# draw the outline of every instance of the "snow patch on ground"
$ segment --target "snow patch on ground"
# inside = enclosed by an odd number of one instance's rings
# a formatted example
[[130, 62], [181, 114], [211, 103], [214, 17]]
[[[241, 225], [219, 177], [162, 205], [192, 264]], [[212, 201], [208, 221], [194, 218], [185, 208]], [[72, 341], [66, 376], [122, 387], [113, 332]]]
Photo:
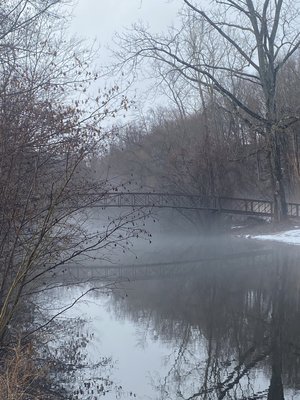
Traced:
[[257, 236], [252, 235], [246, 236], [252, 238], [250, 239], [263, 240], [267, 240], [279, 242], [283, 243], [296, 245], [300, 245], [300, 229], [295, 229], [293, 230], [292, 230], [281, 232], [275, 234], [255, 235]]

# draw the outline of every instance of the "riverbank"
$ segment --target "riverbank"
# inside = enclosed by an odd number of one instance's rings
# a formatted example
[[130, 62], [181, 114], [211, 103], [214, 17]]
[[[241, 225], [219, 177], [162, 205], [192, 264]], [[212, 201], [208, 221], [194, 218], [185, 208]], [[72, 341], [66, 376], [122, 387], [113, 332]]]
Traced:
[[268, 221], [261, 220], [259, 221], [247, 223], [239, 225], [232, 225], [231, 230], [232, 234], [236, 237], [256, 240], [277, 242], [292, 245], [300, 245], [300, 221], [294, 220], [290, 220], [283, 223], [279, 223], [275, 224]]

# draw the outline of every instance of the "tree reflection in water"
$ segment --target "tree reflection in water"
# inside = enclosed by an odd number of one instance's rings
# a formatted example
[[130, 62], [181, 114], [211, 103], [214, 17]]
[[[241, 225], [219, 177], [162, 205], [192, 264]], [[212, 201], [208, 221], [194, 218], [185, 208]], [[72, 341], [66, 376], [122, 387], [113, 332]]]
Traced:
[[[33, 303], [35, 308], [34, 317], [30, 329], [36, 326], [45, 326], [35, 337], [40, 353], [42, 365], [47, 365], [47, 370], [51, 387], [56, 394], [54, 399], [75, 400], [93, 400], [109, 394], [119, 398], [122, 394], [122, 389], [111, 378], [115, 363], [112, 357], [93, 352], [94, 333], [89, 328], [85, 315], [81, 316], [78, 312], [66, 305], [64, 301], [70, 301], [69, 294], [75, 295], [75, 299], [80, 298], [80, 293], [89, 291], [83, 286], [74, 287], [64, 286], [54, 287], [51, 291], [35, 297]], [[65, 309], [70, 310], [54, 319], [53, 315]], [[101, 293], [106, 295], [106, 290], [102, 289]], [[42, 313], [38, 312], [41, 308]]]
[[[111, 306], [118, 318], [130, 318], [144, 328], [148, 334], [173, 344], [175, 349], [165, 362], [169, 365], [169, 372], [164, 378], [152, 383], [157, 387], [159, 399], [254, 399], [282, 400], [289, 398], [299, 390], [300, 336], [300, 275], [299, 264], [300, 256], [296, 249], [278, 248], [264, 257], [228, 258], [199, 265], [198, 269], [188, 276], [180, 276], [167, 279], [133, 282], [128, 285], [128, 297], [124, 298], [114, 294]], [[147, 334], [142, 338], [147, 341]]]

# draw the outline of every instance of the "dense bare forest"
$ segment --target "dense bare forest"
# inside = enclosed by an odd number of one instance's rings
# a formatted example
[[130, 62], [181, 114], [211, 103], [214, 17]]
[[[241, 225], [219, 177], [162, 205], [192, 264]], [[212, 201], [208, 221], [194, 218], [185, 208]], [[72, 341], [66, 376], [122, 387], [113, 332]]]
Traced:
[[[79, 256], [87, 255], [93, 250], [114, 247], [134, 234], [136, 229], [129, 224], [137, 217], [130, 211], [109, 220], [92, 231], [87, 225], [87, 210], [108, 191], [116, 188], [105, 178], [96, 181], [86, 173], [89, 160], [93, 155], [103, 153], [110, 142], [111, 130], [102, 128], [102, 121], [129, 107], [126, 95], [119, 93], [118, 86], [112, 86], [105, 91], [97, 90], [95, 97], [88, 93], [90, 85], [99, 86], [98, 73], [92, 68], [93, 50], [85, 48], [80, 40], [73, 38], [68, 39], [68, 10], [63, 2], [56, 0], [43, 1], [12, 0], [0, 3], [0, 185], [1, 189], [0, 204], [0, 334], [1, 360], [0, 387], [1, 399], [19, 399], [40, 398], [47, 395], [44, 382], [39, 380], [48, 361], [39, 359], [33, 347], [35, 333], [43, 328], [44, 323], [28, 323], [32, 316], [33, 306], [29, 306], [31, 295], [51, 289], [51, 277], [63, 269], [65, 264]], [[48, 398], [58, 398], [58, 394], [53, 394], [50, 383]]]
[[[162, 108], [152, 112], [142, 121], [115, 128], [118, 138], [110, 148], [109, 155], [102, 161], [111, 171], [111, 175], [124, 182], [131, 180], [136, 191], [151, 191], [205, 195], [259, 198], [272, 200], [271, 172], [269, 167], [268, 138], [255, 130], [250, 122], [242, 118], [230, 102], [212, 92], [210, 96], [206, 95], [197, 111], [182, 107]], [[281, 162], [284, 173], [284, 183], [288, 201], [299, 201], [299, 180], [300, 176], [299, 153], [299, 123], [297, 122], [279, 134], [281, 153]], [[299, 96], [300, 62], [298, 52], [285, 66], [278, 77], [277, 106], [279, 115], [298, 114], [300, 105]], [[255, 86], [250, 83], [244, 83], [240, 88], [248, 105], [260, 109], [262, 100]], [[178, 100], [184, 94], [178, 89]]]
[[[300, 64], [298, 19], [300, 12], [298, 2], [284, 1], [214, 1], [214, 7], [207, 11], [196, 2], [182, 1], [180, 24], [159, 35], [139, 24], [116, 36], [113, 65], [108, 68], [112, 85], [103, 85], [104, 72], [94, 69], [96, 51], [68, 33], [69, 2], [61, 0], [0, 0], [0, 341], [0, 392], [6, 399], [57, 399], [59, 395], [47, 380], [49, 374], [38, 371], [48, 363], [40, 355], [36, 341], [53, 318], [43, 323], [31, 320], [31, 296], [53, 289], [58, 282], [51, 279], [64, 271], [65, 265], [79, 259], [102, 259], [105, 250], [110, 252], [146, 231], [136, 223], [144, 217], [144, 210], [125, 209], [108, 217], [100, 207], [97, 216], [102, 223], [90, 224], [90, 210], [110, 192], [159, 192], [208, 196], [248, 197], [273, 201], [275, 221], [287, 219], [287, 201], [300, 202]], [[166, 107], [155, 105], [143, 115], [124, 124], [112, 122], [119, 115], [126, 114], [134, 102], [116, 82], [119, 77], [132, 83], [132, 74], [152, 79], [151, 91], [165, 99]]]
[[[128, 74], [132, 73], [155, 77], [157, 84], [162, 87], [177, 106], [177, 111], [181, 118], [185, 118], [192, 109], [201, 114], [199, 130], [201, 137], [198, 145], [210, 154], [216, 140], [222, 153], [224, 140], [232, 148], [228, 160], [244, 157], [246, 153], [240, 154], [240, 143], [247, 147], [246, 156], [254, 151], [267, 162], [272, 196], [274, 202], [275, 218], [279, 221], [287, 216], [287, 192], [289, 188], [287, 182], [294, 179], [294, 174], [289, 174], [291, 165], [286, 165], [285, 159], [291, 157], [288, 163], [294, 165], [295, 154], [286, 155], [286, 148], [292, 144], [287, 138], [291, 129], [299, 120], [297, 105], [291, 101], [293, 94], [289, 90], [297, 75], [297, 52], [299, 45], [299, 35], [298, 24], [299, 6], [297, 2], [286, 1], [238, 2], [230, 0], [220, 2], [216, 0], [211, 7], [202, 2], [183, 0], [179, 24], [170, 28], [166, 33], [155, 33], [148, 27], [138, 23], [129, 31], [117, 36], [118, 49], [116, 55], [118, 61], [117, 68], [123, 68]], [[211, 167], [209, 182], [209, 191], [217, 189], [219, 176], [218, 163], [212, 162]], [[213, 157], [219, 156], [220, 152], [213, 152]]]

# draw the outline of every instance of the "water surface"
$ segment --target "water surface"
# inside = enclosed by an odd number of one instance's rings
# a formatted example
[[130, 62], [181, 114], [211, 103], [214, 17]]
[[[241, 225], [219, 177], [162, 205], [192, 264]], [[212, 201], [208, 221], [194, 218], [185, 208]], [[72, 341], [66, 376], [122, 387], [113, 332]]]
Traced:
[[[221, 238], [210, 241], [178, 243], [178, 238], [168, 239], [168, 249], [156, 243], [134, 262], [127, 258], [117, 264], [106, 267], [93, 265], [73, 269], [72, 276], [79, 279], [82, 274], [91, 278], [93, 282], [67, 288], [63, 287], [51, 292], [47, 301], [58, 306], [69, 304], [85, 290], [113, 283], [114, 290], [96, 290], [89, 293], [62, 317], [62, 324], [81, 319], [53, 344], [53, 348], [77, 341], [77, 346], [71, 348], [82, 357], [82, 368], [69, 374], [66, 385], [76, 392], [77, 398], [83, 400], [100, 398], [105, 391], [105, 398], [176, 399], [300, 399], [300, 253], [296, 248]], [[83, 346], [78, 345], [78, 338], [82, 339]]]

